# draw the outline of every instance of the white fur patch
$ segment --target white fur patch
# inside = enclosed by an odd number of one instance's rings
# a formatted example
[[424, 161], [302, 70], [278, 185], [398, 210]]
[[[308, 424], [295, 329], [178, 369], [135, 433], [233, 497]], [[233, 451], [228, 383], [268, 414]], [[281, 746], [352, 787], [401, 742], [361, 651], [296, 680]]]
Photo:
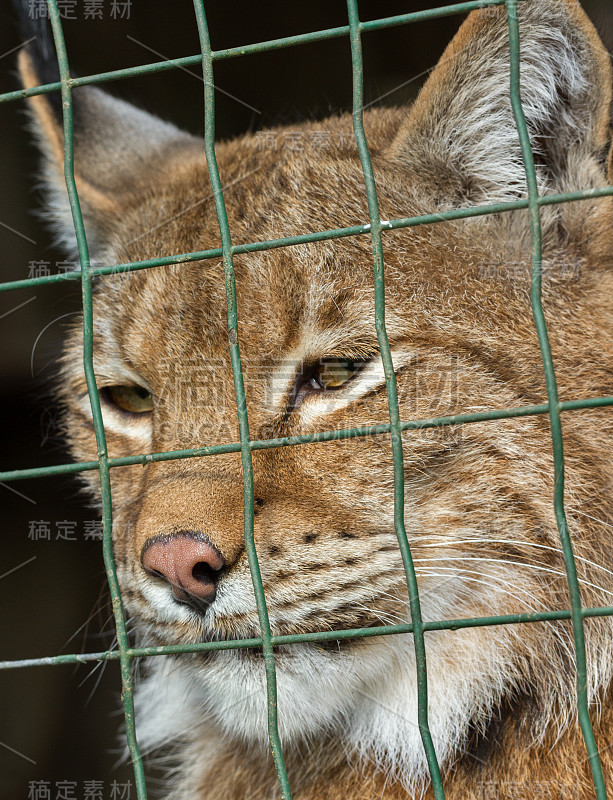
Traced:
[[[427, 777], [427, 764], [417, 722], [417, 686], [412, 636], [404, 635], [382, 638], [372, 641], [357, 654], [323, 652], [310, 645], [294, 646], [277, 655], [277, 686], [280, 736], [284, 746], [329, 732], [342, 741], [350, 757], [367, 759], [412, 790]], [[152, 659], [151, 672], [137, 690], [136, 701], [139, 740], [146, 751], [180, 738], [197, 739], [198, 726], [204, 722], [209, 733], [214, 722], [220, 734], [265, 748], [268, 744], [266, 683], [263, 662], [257, 663], [235, 651], [219, 652], [199, 675], [192, 667], [183, 667], [174, 659]], [[429, 679], [429, 722], [437, 757], [444, 764], [462, 743], [469, 722], [489, 708], [502, 693], [508, 680], [504, 669], [509, 657], [503, 642], [490, 636], [488, 648], [470, 646], [473, 631], [441, 632], [427, 640]]]
[[[366, 759], [414, 790], [427, 776], [427, 764], [417, 721], [417, 682], [413, 640], [411, 634], [372, 638], [347, 651], [324, 651], [313, 645], [296, 645], [276, 650], [277, 686], [280, 736], [285, 746], [314, 739], [327, 732], [343, 743], [350, 759]], [[185, 737], [197, 742], [199, 724], [205, 724], [208, 735], [213, 725], [221, 736], [264, 748], [268, 747], [266, 682], [263, 660], [238, 651], [220, 651], [198, 669], [191, 660], [182, 664], [179, 659], [150, 659], [150, 673], [136, 691], [139, 741], [147, 751]], [[486, 716], [488, 710], [513, 682], [512, 654], [508, 637], [485, 636], [479, 629], [459, 632], [443, 631], [426, 637], [429, 684], [429, 722], [439, 762], [446, 763], [461, 746], [470, 722]], [[422, 609], [425, 619], [446, 618], [462, 590], [462, 578], [453, 582], [430, 581], [422, 593]]]

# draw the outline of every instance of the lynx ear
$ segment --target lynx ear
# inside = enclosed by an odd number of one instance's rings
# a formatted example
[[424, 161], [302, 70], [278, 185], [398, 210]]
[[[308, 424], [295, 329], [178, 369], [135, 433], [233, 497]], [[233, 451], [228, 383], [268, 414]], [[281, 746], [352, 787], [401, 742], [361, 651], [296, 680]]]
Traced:
[[[156, 176], [161, 173], [168, 161], [187, 147], [199, 146], [198, 140], [154, 116], [93, 86], [84, 86], [73, 89], [73, 108], [75, 163], [75, 177], [91, 252], [101, 252], [115, 220], [121, 217], [129, 206], [137, 202], [143, 193], [155, 187]], [[61, 101], [59, 93], [35, 95], [30, 98], [34, 130], [44, 157], [44, 175], [50, 220], [64, 246], [73, 250], [75, 244], [72, 219], [64, 181], [64, 140]], [[55, 50], [48, 30], [37, 22], [37, 31], [27, 31], [35, 39], [20, 51], [18, 63], [21, 79], [25, 88], [59, 80]]]
[[[505, 7], [494, 7], [472, 12], [450, 44], [411, 109], [391, 148], [391, 158], [432, 187], [438, 207], [513, 200], [526, 192], [525, 174], [509, 95], [510, 73], [509, 41]], [[590, 21], [575, 0], [528, 0], [519, 3], [521, 94], [536, 163], [541, 191], [561, 192], [606, 185], [610, 142], [610, 118], [612, 91], [611, 70], [608, 55]]]

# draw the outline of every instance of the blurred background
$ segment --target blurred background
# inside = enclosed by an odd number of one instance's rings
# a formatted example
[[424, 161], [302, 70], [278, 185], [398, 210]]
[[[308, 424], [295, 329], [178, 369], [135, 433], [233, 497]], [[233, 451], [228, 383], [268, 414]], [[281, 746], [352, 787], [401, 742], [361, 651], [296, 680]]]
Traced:
[[[88, 507], [74, 478], [60, 477], [0, 484], [4, 547], [0, 556], [0, 660], [104, 650], [113, 644], [113, 630], [96, 515]], [[64, 665], [0, 671], [0, 793], [6, 798], [104, 800], [128, 800], [136, 795], [129, 767], [121, 765], [119, 679], [118, 664]], [[1, 358], [0, 411], [1, 470], [66, 462], [56, 427], [56, 411], [47, 387], [56, 374], [63, 328], [80, 307], [78, 283], [64, 283], [0, 294]], [[223, 61], [215, 65], [218, 138], [226, 138], [279, 124], [320, 117], [351, 108], [351, 67], [347, 37]], [[192, 3], [187, 0], [93, 0], [59, 0], [72, 71], [82, 75], [198, 53], [199, 46]], [[65, 255], [56, 248], [37, 215], [41, 207], [37, 174], [38, 156], [27, 133], [23, 101], [0, 104], [0, 245], [2, 282], [65, 270]], [[453, 16], [363, 35], [367, 104], [393, 105], [411, 101], [463, 18]], [[344, 0], [311, 0], [307, 3], [212, 0], [206, 6], [214, 50], [347, 24]], [[113, 82], [106, 89], [195, 133], [202, 133], [202, 84], [198, 67]], [[18, 88], [15, 60], [20, 38], [8, 0], [0, 2], [0, 93]], [[361, 20], [384, 17], [443, 5], [442, 0], [360, 0]], [[584, 0], [583, 4], [600, 31], [610, 52], [613, 48], [613, 6], [609, 0]], [[44, 15], [44, 1], [30, 0], [28, 13]], [[152, 771], [151, 789], [158, 783]]]

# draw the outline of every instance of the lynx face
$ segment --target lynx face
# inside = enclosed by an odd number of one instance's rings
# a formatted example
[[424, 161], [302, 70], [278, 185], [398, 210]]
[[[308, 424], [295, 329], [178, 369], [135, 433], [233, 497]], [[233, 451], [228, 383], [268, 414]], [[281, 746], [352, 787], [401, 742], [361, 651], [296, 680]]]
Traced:
[[[418, 576], [423, 617], [434, 620], [567, 608], [570, 602], [553, 507], [551, 439], [546, 415], [404, 433], [406, 527]], [[385, 232], [387, 320], [403, 420], [547, 402], [542, 363], [529, 305], [530, 236], [526, 211]], [[373, 626], [409, 621], [406, 582], [394, 528], [391, 438], [382, 436], [254, 451], [255, 538], [273, 634]], [[385, 382], [375, 331], [371, 242], [367, 235], [236, 256], [239, 326], [251, 439], [264, 439], [388, 422]], [[111, 457], [229, 443], [239, 439], [228, 339], [223, 265], [214, 259], [100, 278], [94, 296], [95, 367]], [[112, 469], [116, 559], [125, 604], [144, 645], [256, 637], [259, 627], [243, 537], [243, 487], [240, 457], [237, 453]], [[412, 108], [369, 112], [365, 118], [383, 219], [406, 217], [463, 206], [517, 199], [525, 193], [525, 177], [508, 97], [508, 47], [504, 12], [471, 15]], [[99, 90], [76, 92], [77, 178], [94, 257], [113, 264], [218, 247], [220, 240], [201, 142]], [[356, 755], [408, 788], [427, 773], [416, 718], [416, 683], [412, 639], [393, 636], [277, 649], [280, 731], [290, 753], [333, 737], [351, 764]], [[475, 733], [486, 739], [492, 718], [510, 706], [533, 749], [574, 725], [573, 641], [568, 624], [443, 631], [427, 636], [431, 728], [442, 767], [452, 775]], [[589, 22], [572, 0], [538, 0], [521, 6], [523, 100], [536, 153], [542, 194], [607, 186], [611, 84], [608, 59]], [[353, 225], [368, 219], [362, 172], [347, 116], [303, 126], [303, 151], [265, 152], [253, 135], [217, 147], [233, 242], [242, 243]], [[544, 207], [544, 297], [561, 400], [610, 395], [613, 294], [610, 199]], [[201, 750], [219, 752], [222, 735], [235, 748], [267, 745], [264, 667], [256, 651], [241, 650], [155, 661], [141, 691], [141, 741], [150, 747], [181, 735], [193, 743], [183, 797], [201, 797], [194, 774], [216, 785]], [[585, 605], [609, 606], [613, 591], [610, 526], [613, 424], [604, 410], [565, 415], [568, 511]], [[82, 332], [76, 324], [66, 346], [61, 393], [72, 450], [79, 461], [96, 458], [90, 407], [81, 366]], [[43, 137], [56, 221], [65, 222], [67, 210], [59, 181], [60, 133], [52, 107], [42, 95], [32, 101]], [[612, 633], [608, 620], [592, 620], [586, 630], [592, 700], [606, 696], [610, 682]], [[37, 82], [35, 53], [21, 55], [25, 84]], [[322, 151], [313, 141], [323, 124], [340, 143]], [[85, 474], [95, 497], [98, 478]]]

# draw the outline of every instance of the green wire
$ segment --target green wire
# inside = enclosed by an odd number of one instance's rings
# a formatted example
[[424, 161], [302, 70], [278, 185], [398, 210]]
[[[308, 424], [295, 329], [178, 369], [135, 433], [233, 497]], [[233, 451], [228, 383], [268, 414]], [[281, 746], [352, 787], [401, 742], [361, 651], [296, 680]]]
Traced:
[[[308, 43], [342, 37], [350, 33], [347, 25], [334, 28], [210, 52], [213, 61], [276, 50]], [[431, 19], [466, 13], [472, 10], [504, 4], [504, 0], [468, 0], [470, 1], [369, 21], [361, 24], [364, 31], [371, 31], [384, 29]], [[122, 79], [202, 64], [201, 54], [196, 55], [165, 60], [158, 62], [84, 76], [71, 78], [68, 85], [72, 88], [87, 85], [99, 84]], [[0, 94], [0, 103], [13, 101], [60, 90], [61, 86], [59, 81]]]
[[[497, 616], [428, 621], [423, 623], [423, 631], [458, 630], [470, 628], [502, 625], [539, 623], [545, 621], [571, 620], [571, 609], [555, 611], [531, 612]], [[292, 634], [271, 637], [272, 646], [279, 646], [298, 643], [313, 643], [372, 637], [413, 633], [413, 624], [389, 625], [332, 631], [323, 631], [300, 634]], [[234, 649], [261, 648], [263, 639], [258, 637], [251, 639], [244, 639], [194, 643], [189, 645], [174, 645], [131, 648], [127, 651], [130, 658], [136, 658]], [[0, 669], [9, 669], [67, 664], [77, 664], [119, 659], [119, 650], [107, 651], [0, 661]], [[606, 607], [584, 608], [581, 615], [586, 618], [613, 616], [613, 606]]]
[[291, 800], [291, 794], [281, 746], [278, 727], [276, 671], [269, 618], [254, 539], [254, 496], [253, 471], [246, 401], [239, 345], [236, 290], [231, 238], [220, 176], [215, 151], [215, 107], [213, 66], [207, 20], [202, 0], [193, 0], [201, 45], [204, 88], [205, 126], [205, 148], [207, 164], [212, 187], [221, 238], [226, 289], [228, 324], [228, 336], [237, 408], [244, 487], [244, 533], [246, 550], [255, 596], [260, 627], [266, 676], [269, 741], [283, 800]]
[[531, 294], [531, 305], [541, 353], [546, 382], [554, 461], [554, 509], [565, 563], [571, 606], [571, 617], [576, 656], [578, 713], [582, 732], [585, 741], [596, 793], [598, 800], [607, 800], [602, 768], [588, 711], [588, 689], [586, 655], [581, 597], [576, 565], [564, 508], [564, 457], [559, 398], [550, 345], [542, 302], [542, 232], [537, 179], [532, 147], [521, 99], [520, 80], [520, 35], [517, 11], [517, 0], [507, 0], [506, 5], [510, 53], [510, 91], [511, 103], [519, 137], [528, 190], [532, 257]]
[[363, 61], [357, 0], [347, 0], [349, 20], [353, 79], [353, 126], [365, 182], [369, 213], [374, 267], [375, 295], [375, 323], [385, 376], [388, 402], [394, 473], [394, 523], [405, 572], [413, 630], [417, 683], [418, 707], [418, 725], [430, 773], [435, 800], [444, 800], [442, 780], [428, 721], [428, 700], [427, 667], [423, 624], [416, 575], [405, 528], [404, 513], [404, 465], [400, 415], [395, 374], [385, 320], [385, 279], [379, 206], [370, 154], [363, 126]]
[[[545, 414], [549, 414], [549, 404], [536, 405], [415, 420], [400, 422], [400, 429], [404, 431], [461, 425], [479, 422]], [[388, 423], [378, 425], [328, 431], [262, 440], [249, 440], [249, 447], [253, 450], [265, 449], [342, 440], [350, 438], [389, 434], [392, 426]], [[144, 466], [155, 462], [233, 453], [242, 451], [240, 442], [211, 446], [122, 457], [108, 458], [107, 462], [110, 468], [140, 464]], [[98, 460], [0, 472], [1, 482], [94, 470], [99, 468]], [[561, 411], [601, 408], [613, 405], [613, 396], [564, 401], [559, 404]]]
[[[528, 198], [515, 201], [463, 208], [389, 221], [382, 230], [382, 234], [388, 231], [423, 225], [430, 225], [443, 222], [527, 209], [529, 205]], [[370, 234], [370, 224], [363, 224], [344, 228], [327, 230], [270, 240], [234, 245], [230, 248], [232, 255], [262, 251], [352, 236]], [[223, 253], [221, 248], [213, 248], [203, 251], [191, 252], [96, 268], [91, 270], [92, 277], [189, 262], [222, 257]], [[613, 186], [599, 188], [561, 194], [542, 196], [538, 198], [539, 205], [551, 205], [605, 197], [613, 195]], [[23, 288], [29, 288], [45, 284], [81, 279], [78, 271], [64, 272], [51, 275], [0, 283], [0, 292]]]
[[102, 497], [103, 537], [103, 556], [110, 592], [117, 637], [127, 740], [134, 770], [137, 800], [147, 800], [144, 772], [135, 729], [132, 676], [128, 640], [122, 602], [113, 557], [112, 528], [112, 501], [106, 440], [93, 364], [93, 321], [92, 290], [89, 253], [74, 173], [74, 150], [73, 105], [70, 84], [70, 73], [60, 16], [56, 0], [48, 0], [50, 19], [56, 50], [62, 88], [61, 92], [64, 127], [64, 175], [73, 221], [80, 259], [83, 315], [83, 364], [95, 431]]

